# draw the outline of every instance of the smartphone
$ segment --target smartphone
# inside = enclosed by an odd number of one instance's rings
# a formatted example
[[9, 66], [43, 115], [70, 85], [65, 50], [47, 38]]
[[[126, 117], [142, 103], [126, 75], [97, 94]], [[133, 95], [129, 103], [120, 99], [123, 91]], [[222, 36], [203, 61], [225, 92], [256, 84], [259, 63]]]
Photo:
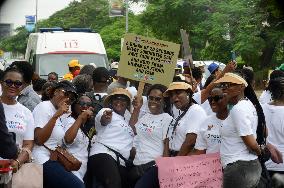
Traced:
[[234, 51], [231, 51], [231, 60], [234, 62], [236, 62], [236, 55]]

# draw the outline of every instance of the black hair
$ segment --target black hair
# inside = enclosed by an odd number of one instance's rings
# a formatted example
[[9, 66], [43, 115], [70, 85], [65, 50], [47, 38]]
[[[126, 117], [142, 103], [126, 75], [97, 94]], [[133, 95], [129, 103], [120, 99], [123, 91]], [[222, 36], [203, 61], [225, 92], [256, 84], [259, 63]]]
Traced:
[[10, 66], [10, 67], [14, 67], [16, 68], [22, 73], [23, 77], [23, 81], [28, 84], [30, 84], [32, 80], [33, 74], [34, 76], [34, 71], [32, 65], [26, 61], [14, 61]]
[[202, 70], [198, 67], [194, 67], [192, 70], [192, 75], [195, 80], [202, 79], [202, 74], [203, 76]]
[[1, 80], [4, 80], [4, 78], [7, 74], [7, 73], [11, 72], [15, 72], [21, 74], [23, 77], [23, 73], [19, 71], [16, 67], [7, 67], [3, 73], [2, 76]]
[[93, 74], [93, 70], [94, 72], [95, 68], [93, 65], [84, 65], [80, 71], [79, 75], [84, 74], [85, 74], [92, 76]]
[[1, 68], [0, 70], [0, 79], [2, 82], [3, 78], [4, 72]]
[[[47, 81], [42, 87], [43, 92], [42, 95], [41, 100], [43, 101], [47, 101], [51, 99], [52, 97], [51, 95], [54, 89], [54, 86], [55, 88], [57, 82], [55, 81]], [[48, 93], [47, 93], [44, 91], [48, 88], [50, 87], [50, 91], [49, 89]]]
[[99, 67], [97, 68], [93, 71], [93, 75], [92, 76], [93, 82], [100, 82], [102, 78], [104, 78], [109, 79], [110, 75], [108, 70], [104, 67]]
[[278, 100], [283, 98], [284, 94], [284, 77], [277, 77], [279, 78], [271, 79], [269, 82], [269, 89], [271, 93], [273, 101], [274, 100]]
[[247, 68], [244, 68], [239, 70], [243, 76], [244, 76], [246, 81], [252, 85], [253, 85], [254, 77], [254, 72], [251, 70]]
[[40, 79], [35, 80], [33, 84], [33, 87], [34, 91], [41, 91], [43, 87], [43, 86], [47, 81], [44, 79], [40, 78]]
[[259, 145], [266, 144], [266, 125], [265, 116], [262, 107], [252, 86], [249, 79], [251, 79], [250, 78], [246, 76], [244, 72], [240, 71], [242, 72], [236, 73], [237, 74], [244, 78], [247, 82], [248, 86], [245, 88], [244, 93], [245, 97], [251, 101], [255, 108], [257, 113], [258, 119], [258, 124], [256, 132], [257, 134], [257, 142]]
[[[147, 98], [148, 97], [151, 91], [155, 89], [160, 90], [163, 94], [167, 89], [167, 87], [163, 85], [159, 84], [153, 84], [155, 85], [151, 85], [148, 89], [147, 92], [146, 96], [147, 94]], [[164, 97], [164, 105], [163, 109], [165, 113], [171, 114], [171, 106], [170, 101], [168, 97]]]
[[55, 75], [56, 76], [56, 80], [58, 80], [58, 74], [55, 72], [51, 72], [48, 74], [48, 78], [50, 75]]
[[174, 76], [173, 78], [173, 82], [181, 82], [182, 80], [180, 76]]
[[270, 79], [276, 79], [274, 78], [284, 77], [284, 71], [278, 70], [274, 70], [270, 75]]
[[217, 77], [213, 74], [211, 74], [206, 80], [205, 85], [204, 83], [204, 88], [205, 88]]
[[270, 79], [267, 86], [265, 90], [267, 90], [271, 92], [271, 80], [278, 79], [276, 78], [284, 77], [284, 72], [280, 70], [274, 70], [270, 75]]
[[92, 89], [92, 77], [90, 75], [84, 74], [83, 75], [79, 75], [75, 77], [72, 81], [72, 82], [75, 86], [77, 91], [77, 93], [82, 94], [80, 93], [90, 92]]

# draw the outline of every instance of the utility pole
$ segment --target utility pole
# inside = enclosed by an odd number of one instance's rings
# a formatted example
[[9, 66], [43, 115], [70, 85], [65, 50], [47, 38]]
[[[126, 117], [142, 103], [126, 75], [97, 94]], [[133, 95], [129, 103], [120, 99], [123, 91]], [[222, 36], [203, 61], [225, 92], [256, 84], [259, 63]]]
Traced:
[[126, 17], [125, 15], [126, 21], [125, 30], [127, 34], [128, 32], [128, 20], [129, 6], [129, 0], [125, 0], [126, 12]]
[[36, 0], [36, 12], [35, 25], [35, 32], [37, 32], [37, 28], [38, 14], [38, 0]]

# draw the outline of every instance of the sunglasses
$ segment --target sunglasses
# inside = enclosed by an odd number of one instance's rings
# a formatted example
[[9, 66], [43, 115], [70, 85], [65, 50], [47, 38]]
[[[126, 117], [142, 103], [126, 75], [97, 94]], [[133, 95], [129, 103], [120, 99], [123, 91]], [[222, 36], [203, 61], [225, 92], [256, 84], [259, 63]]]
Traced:
[[210, 103], [214, 102], [212, 101], [218, 102], [225, 97], [222, 95], [215, 95], [217, 96], [212, 96], [208, 97], [209, 104]]
[[92, 102], [88, 102], [80, 101], [77, 103], [82, 107], [86, 107], [84, 106], [88, 107], [92, 106]]
[[218, 86], [222, 89], [227, 89], [234, 86], [237, 86], [239, 84], [231, 83], [222, 83]]
[[163, 99], [161, 97], [149, 96], [148, 95], [148, 100], [151, 101], [159, 102]]
[[22, 82], [17, 80], [15, 81], [14, 81], [10, 79], [6, 79], [8, 80], [4, 80], [4, 84], [5, 82], [6, 86], [11, 87], [14, 85], [14, 87], [19, 88], [24, 84]]
[[111, 99], [114, 100], [120, 100], [124, 102], [128, 102], [130, 100], [126, 97], [122, 96], [115, 96]]
[[75, 102], [76, 98], [74, 94], [72, 92], [66, 91], [62, 89], [61, 90], [59, 90], [63, 92], [65, 97], [68, 97], [71, 104], [74, 102]]

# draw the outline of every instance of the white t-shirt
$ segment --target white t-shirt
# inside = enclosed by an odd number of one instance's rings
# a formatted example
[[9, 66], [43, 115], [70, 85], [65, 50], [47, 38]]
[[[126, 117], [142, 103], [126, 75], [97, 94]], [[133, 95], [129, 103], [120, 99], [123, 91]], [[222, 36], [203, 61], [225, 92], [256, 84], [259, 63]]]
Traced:
[[259, 98], [259, 102], [262, 104], [265, 104], [271, 102], [272, 100], [271, 92], [268, 90], [264, 90], [260, 96]]
[[223, 121], [223, 125], [220, 130], [221, 136], [221, 149], [220, 147], [221, 161], [224, 168], [226, 165], [235, 162], [239, 160], [248, 161], [257, 159], [257, 156], [249, 151], [242, 139], [241, 136], [245, 136], [252, 135], [256, 138], [256, 132], [258, 120], [256, 110], [253, 104], [248, 100], [241, 100], [235, 105], [233, 107], [228, 117]]
[[[43, 128], [57, 111], [53, 105], [50, 101], [43, 101], [36, 106], [33, 112], [33, 116], [35, 121], [35, 127]], [[57, 120], [50, 137], [44, 144], [48, 147], [53, 150], [59, 145], [60, 145], [61, 147], [63, 138], [64, 138], [65, 132], [62, 122], [64, 118], [60, 117]], [[50, 156], [50, 152], [47, 149], [42, 146], [35, 145], [33, 151], [34, 158], [36, 163], [42, 164], [49, 160]]]
[[4, 110], [6, 121], [6, 126], [8, 127], [8, 131], [10, 132], [14, 132], [16, 135], [16, 145], [17, 143], [21, 149], [23, 142], [23, 140], [34, 140], [34, 119], [30, 110], [18, 102], [16, 104], [12, 105], [8, 105], [3, 103]]
[[207, 100], [202, 103], [201, 102], [201, 91], [194, 93], [192, 98], [202, 107], [208, 116], [212, 115], [216, 115], [215, 114], [212, 110], [208, 100]]
[[200, 124], [204, 121], [207, 116], [205, 112], [199, 105], [195, 104], [193, 104], [188, 110], [184, 116], [180, 119], [177, 125], [176, 129], [173, 134], [174, 122], [171, 124], [169, 129], [170, 149], [175, 151], [179, 151], [182, 145], [185, 140], [187, 134], [189, 133], [193, 133], [197, 134], [200, 130]]
[[[111, 122], [107, 125], [105, 126], [101, 125], [100, 121], [104, 111], [108, 109], [109, 110], [111, 110], [107, 108], [104, 108], [100, 110], [96, 116], [95, 121], [95, 126], [97, 133], [94, 145], [91, 147], [90, 156], [101, 153], [105, 153], [111, 155], [115, 160], [117, 159], [115, 154], [107, 148], [103, 145], [105, 145], [113, 149], [123, 155], [127, 160], [129, 157], [133, 142], [134, 134], [132, 129], [129, 125], [129, 118], [125, 118], [118, 114], [113, 111], [112, 114], [112, 118]], [[125, 164], [123, 160], [120, 159], [120, 164], [123, 165]]]
[[136, 139], [136, 153], [134, 161], [133, 161], [135, 165], [139, 165], [149, 163], [147, 162], [154, 161], [157, 157], [161, 157], [163, 154], [163, 141], [166, 137], [167, 132], [169, 125], [173, 119], [169, 114], [165, 113], [164, 113], [157, 115], [149, 114], [149, 113], [145, 115], [135, 124], [137, 134], [135, 138]]
[[197, 136], [196, 144], [195, 145], [195, 149], [202, 150], [206, 150], [206, 153], [215, 153], [220, 152], [221, 139], [220, 132], [220, 128], [222, 125], [222, 120], [219, 119], [215, 116], [217, 115], [211, 115], [206, 118], [202, 124], [201, 122], [201, 129]]
[[[89, 141], [88, 137], [85, 135], [81, 129], [79, 129], [77, 134], [72, 144], [67, 144], [64, 142], [70, 154], [71, 154], [83, 163], [78, 171], [73, 171], [71, 172], [75, 175], [82, 181], [87, 169], [88, 155], [88, 150], [87, 152]], [[69, 116], [62, 121], [65, 132], [74, 124], [75, 120], [73, 117]]]
[[[268, 104], [264, 104], [263, 106], [263, 110], [265, 115], [267, 128], [268, 130], [268, 135], [267, 142], [268, 142], [275, 146], [282, 154], [284, 157], [284, 106], [277, 106]], [[268, 170], [277, 171], [284, 171], [284, 163], [280, 164], [275, 163], [271, 160], [270, 160], [266, 162], [266, 166]]]

